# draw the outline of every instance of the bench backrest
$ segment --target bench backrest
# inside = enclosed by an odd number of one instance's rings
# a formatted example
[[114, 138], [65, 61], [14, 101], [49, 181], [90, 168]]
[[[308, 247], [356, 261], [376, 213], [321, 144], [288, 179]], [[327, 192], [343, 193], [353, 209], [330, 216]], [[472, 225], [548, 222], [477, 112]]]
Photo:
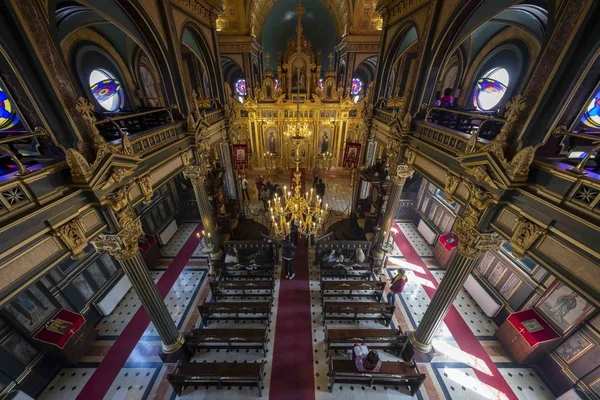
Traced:
[[371, 246], [371, 241], [326, 241], [322, 242], [318, 242], [315, 247], [315, 263], [319, 263], [323, 261], [323, 257], [329, 255], [333, 249], [340, 252], [344, 255], [344, 258], [349, 258], [353, 263], [355, 260], [355, 253], [357, 248], [361, 248], [365, 256], [365, 260], [369, 260], [369, 257]]

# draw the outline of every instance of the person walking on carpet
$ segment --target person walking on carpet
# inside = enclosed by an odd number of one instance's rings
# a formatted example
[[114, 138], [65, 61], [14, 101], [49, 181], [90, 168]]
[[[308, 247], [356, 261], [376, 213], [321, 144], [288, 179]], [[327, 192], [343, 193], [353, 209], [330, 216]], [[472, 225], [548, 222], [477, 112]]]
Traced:
[[400, 295], [405, 287], [407, 280], [406, 270], [402, 268], [397, 270], [397, 274], [392, 280], [390, 288], [390, 291], [387, 296], [388, 302], [390, 305], [395, 306], [395, 298], [396, 294]]
[[285, 239], [282, 240], [280, 245], [282, 249], [282, 254], [283, 262], [286, 273], [286, 278], [291, 279], [295, 278], [294, 268], [293, 264], [297, 247], [289, 240]]

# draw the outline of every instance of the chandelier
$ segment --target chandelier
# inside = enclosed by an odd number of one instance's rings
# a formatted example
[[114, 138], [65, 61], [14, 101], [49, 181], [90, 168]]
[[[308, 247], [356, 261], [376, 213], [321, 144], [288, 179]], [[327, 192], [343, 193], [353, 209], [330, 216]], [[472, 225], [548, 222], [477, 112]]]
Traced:
[[[292, 191], [288, 191], [285, 185], [283, 198], [276, 195], [273, 200], [269, 202], [269, 210], [271, 215], [274, 232], [277, 237], [284, 238], [292, 233], [292, 223], [298, 232], [306, 236], [317, 234], [323, 223], [328, 207], [327, 203], [323, 209], [323, 201], [313, 190], [307, 191], [302, 196], [302, 174], [299, 167], [300, 162], [299, 153], [301, 142], [310, 137], [312, 133], [307, 123], [300, 124], [299, 118], [300, 114], [299, 100], [300, 90], [300, 85], [298, 85], [297, 95], [296, 120], [295, 126], [289, 126], [284, 135], [292, 140], [296, 147], [294, 162], [296, 166], [292, 183]], [[304, 11], [299, 0], [296, 8], [297, 20], [296, 54], [300, 55], [301, 51], [302, 27], [301, 22], [301, 15]], [[298, 82], [300, 79], [300, 68], [297, 68]]]

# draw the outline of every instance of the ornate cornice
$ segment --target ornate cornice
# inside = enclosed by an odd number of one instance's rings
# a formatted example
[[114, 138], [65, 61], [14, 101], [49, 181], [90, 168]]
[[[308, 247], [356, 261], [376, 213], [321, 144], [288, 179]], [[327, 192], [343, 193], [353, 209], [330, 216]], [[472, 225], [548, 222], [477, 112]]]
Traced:
[[171, 0], [172, 2], [188, 12], [191, 15], [195, 17], [202, 22], [212, 27], [216, 28], [216, 21], [219, 13], [223, 11], [220, 5], [220, 9], [215, 6], [211, 6], [211, 8], [207, 5], [197, 0]]

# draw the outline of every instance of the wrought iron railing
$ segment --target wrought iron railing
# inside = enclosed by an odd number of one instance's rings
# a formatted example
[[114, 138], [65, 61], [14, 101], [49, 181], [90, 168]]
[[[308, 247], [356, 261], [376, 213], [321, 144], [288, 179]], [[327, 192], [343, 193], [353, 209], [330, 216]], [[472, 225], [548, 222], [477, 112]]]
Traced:
[[31, 144], [31, 139], [44, 136], [48, 136], [48, 133], [46, 129], [38, 127], [32, 132], [18, 132], [18, 135], [12, 135], [13, 132], [9, 131], [2, 131], [6, 136], [0, 138], [0, 152], [6, 153], [6, 154], [12, 161], [16, 167], [19, 174], [23, 175], [31, 172], [24, 163], [20, 159], [18, 150], [15, 149], [15, 145], [19, 142], [23, 142], [25, 141]]
[[[600, 152], [600, 135], [570, 132], [565, 126], [560, 126], [552, 132], [553, 136], [559, 136], [582, 140], [589, 142], [589, 145], [582, 148], [577, 157], [564, 159], [564, 162], [570, 163], [579, 160], [575, 167], [569, 169], [567, 170], [577, 174], [586, 174], [586, 166], [589, 162], [592, 156], [595, 156], [596, 153]], [[600, 165], [596, 164], [596, 171], [600, 169]], [[596, 163], [600, 162], [595, 159]]]
[[395, 218], [397, 220], [412, 220], [414, 215], [415, 207], [415, 201], [411, 199], [401, 199], [398, 205], [397, 212]]

